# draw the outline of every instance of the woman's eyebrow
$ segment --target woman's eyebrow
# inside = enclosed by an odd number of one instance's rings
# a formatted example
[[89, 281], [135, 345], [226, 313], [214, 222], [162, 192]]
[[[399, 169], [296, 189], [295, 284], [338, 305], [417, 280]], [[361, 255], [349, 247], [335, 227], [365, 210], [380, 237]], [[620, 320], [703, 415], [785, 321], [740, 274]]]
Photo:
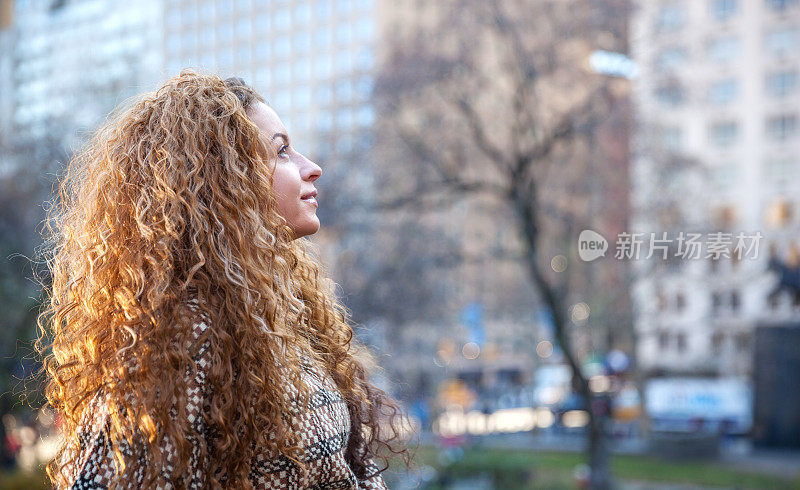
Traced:
[[285, 141], [283, 142], [288, 142], [289, 140], [287, 135], [283, 133], [275, 133], [272, 138], [272, 140], [274, 140], [278, 138], [281, 138]]

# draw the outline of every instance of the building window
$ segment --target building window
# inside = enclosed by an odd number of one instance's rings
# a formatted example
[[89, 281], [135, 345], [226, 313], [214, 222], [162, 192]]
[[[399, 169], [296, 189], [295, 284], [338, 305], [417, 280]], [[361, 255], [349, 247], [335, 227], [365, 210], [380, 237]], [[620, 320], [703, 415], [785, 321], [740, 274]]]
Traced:
[[[300, 112], [296, 114], [295, 123], [295, 129], [302, 132], [306, 133], [310, 130], [311, 126], [311, 119], [308, 112]], [[295, 101], [297, 105], [297, 100], [295, 100]]]
[[765, 0], [766, 5], [773, 11], [782, 12], [786, 10], [791, 7], [794, 7], [798, 5], [798, 0]]
[[796, 134], [797, 130], [797, 117], [793, 114], [784, 114], [768, 118], [766, 122], [766, 132], [771, 139], [781, 141], [788, 139]]
[[257, 60], [257, 62], [266, 63], [270, 55], [270, 44], [265, 41], [260, 41], [255, 44], [255, 48], [254, 52]]
[[736, 12], [738, 8], [738, 0], [711, 0], [710, 5], [710, 10], [714, 19], [720, 21], [725, 21], [732, 17]]
[[238, 45], [236, 49], [236, 59], [237, 65], [241, 68], [250, 66], [251, 56], [251, 49], [249, 43], [243, 42]]
[[661, 134], [662, 143], [665, 150], [672, 152], [679, 152], [683, 147], [683, 131], [681, 128], [674, 127], [670, 128], [665, 128]]
[[677, 106], [681, 104], [685, 101], [686, 97], [684, 89], [676, 82], [671, 82], [660, 86], [656, 90], [655, 95], [659, 102], [666, 106]]
[[305, 59], [297, 60], [294, 64], [294, 82], [306, 82], [310, 79], [311, 75], [311, 61], [306, 58]]
[[765, 165], [766, 169], [766, 174], [769, 179], [776, 182], [784, 182], [792, 180], [797, 177], [798, 162], [794, 159], [790, 157], [779, 157], [767, 161]]
[[242, 16], [237, 23], [236, 30], [236, 36], [240, 39], [249, 39], [251, 35], [252, 31], [251, 26], [251, 20], [249, 16]]
[[353, 57], [350, 49], [340, 49], [336, 54], [334, 62], [334, 69], [336, 74], [340, 75], [351, 73], [353, 69]]
[[362, 18], [357, 21], [355, 28], [357, 37], [361, 40], [368, 40], [372, 38], [374, 34], [374, 24], [372, 18]]
[[285, 59], [289, 58], [290, 52], [290, 43], [288, 38], [282, 35], [273, 40], [272, 53], [275, 58]]
[[272, 21], [272, 17], [269, 9], [260, 7], [255, 9], [256, 14], [255, 21], [256, 31], [263, 35], [271, 31]]
[[181, 46], [181, 38], [177, 35], [170, 35], [167, 39], [167, 51], [173, 56], [180, 52]]
[[673, 47], [672, 48], [668, 48], [660, 52], [656, 58], [655, 62], [655, 66], [658, 70], [665, 71], [673, 71], [685, 65], [688, 58], [687, 50], [683, 48]]
[[305, 53], [309, 51], [311, 47], [311, 36], [309, 32], [301, 31], [296, 34], [294, 38], [294, 44], [295, 54], [300, 54]]
[[357, 133], [356, 139], [357, 150], [362, 151], [367, 151], [372, 148], [374, 144], [372, 132], [368, 131], [361, 131]]
[[740, 57], [742, 53], [741, 41], [735, 37], [724, 37], [712, 40], [707, 45], [706, 49], [707, 57], [711, 60], [718, 63], [728, 63]]
[[336, 37], [337, 43], [346, 45], [350, 44], [351, 40], [352, 30], [348, 22], [340, 22], [336, 29]]
[[[295, 109], [302, 111], [307, 109], [311, 107], [312, 97], [311, 90], [310, 86], [306, 85], [298, 85], [294, 87], [294, 101]], [[302, 127], [303, 131], [308, 128]]]
[[360, 76], [357, 80], [355, 85], [356, 87], [356, 94], [360, 100], [369, 100], [372, 94], [373, 86], [373, 80], [371, 76]]
[[741, 299], [740, 294], [737, 290], [733, 290], [730, 294], [731, 309], [735, 312], [738, 312], [741, 306]]
[[197, 24], [199, 18], [197, 9], [190, 8], [186, 8], [182, 10], [182, 14], [183, 26], [193, 26]]
[[332, 70], [332, 62], [330, 56], [323, 54], [315, 57], [314, 62], [314, 74], [315, 78], [320, 79], [325, 79], [330, 78]]
[[[722, 304], [722, 298], [720, 293], [714, 292], [712, 295], [712, 313], [717, 314], [721, 310]], [[711, 263], [715, 265], [718, 261], [712, 259]]]
[[[285, 113], [290, 112], [291, 107], [292, 103], [292, 96], [291, 91], [287, 89], [275, 91], [274, 101], [274, 105], [277, 110], [281, 113]], [[286, 125], [291, 125], [291, 123]]]
[[326, 133], [332, 130], [333, 126], [333, 121], [332, 114], [328, 111], [324, 111], [319, 113], [316, 119], [316, 130], [322, 133]]
[[727, 190], [736, 185], [739, 181], [739, 166], [728, 162], [717, 167], [712, 170], [712, 179], [715, 186], [720, 190]]
[[708, 90], [708, 101], [714, 104], [725, 104], [730, 103], [737, 97], [739, 89], [738, 81], [734, 79], [726, 79], [713, 83]]
[[217, 54], [217, 66], [219, 70], [227, 71], [232, 68], [233, 60], [233, 54], [232, 50], [229, 46], [224, 49], [220, 49]]
[[724, 341], [724, 337], [725, 337], [724, 333], [720, 332], [715, 332], [711, 337], [711, 347], [713, 352], [717, 354], [721, 352]]
[[687, 18], [687, 9], [683, 3], [673, 3], [671, 4], [663, 5], [660, 9], [655, 20], [655, 27], [658, 32], [666, 32], [675, 31], [681, 28], [686, 24]]
[[217, 39], [218, 43], [222, 45], [229, 46], [233, 43], [233, 27], [231, 23], [227, 21], [220, 23], [217, 30]]
[[323, 84], [316, 87], [314, 95], [315, 103], [322, 106], [327, 106], [331, 103], [332, 99], [332, 90], [329, 84]]
[[686, 350], [687, 346], [687, 341], [686, 334], [684, 333], [679, 333], [676, 337], [677, 345], [677, 349], [679, 352], [683, 352]]
[[184, 52], [193, 52], [197, 50], [197, 32], [193, 29], [185, 31], [182, 35], [182, 43]]
[[200, 12], [200, 16], [203, 22], [214, 24], [215, 17], [214, 2], [203, 2]]
[[750, 346], [750, 335], [746, 333], [738, 333], [735, 337], [736, 348], [740, 352], [745, 352], [749, 350]]
[[335, 120], [336, 125], [340, 130], [344, 130], [348, 128], [352, 127], [352, 112], [349, 108], [341, 108], [336, 111]]
[[[212, 50], [215, 42], [214, 33], [212, 29], [201, 29], [201, 37], [202, 47], [204, 51]], [[208, 55], [207, 51], [204, 55]]]
[[734, 143], [738, 136], [738, 125], [736, 122], [727, 121], [723, 122], [719, 122], [711, 124], [709, 131], [709, 138], [712, 143], [717, 146], [728, 146]]
[[372, 49], [368, 47], [363, 47], [357, 51], [355, 62], [357, 69], [364, 71], [368, 71], [372, 69], [374, 65], [374, 54]]
[[176, 30], [180, 29], [181, 21], [180, 10], [176, 9], [169, 9], [166, 18], [166, 25], [169, 30]]
[[291, 20], [290, 11], [284, 8], [281, 8], [275, 12], [274, 17], [274, 22], [273, 24], [275, 29], [283, 31], [289, 30], [291, 27]]
[[374, 110], [370, 105], [363, 105], [358, 108], [356, 116], [358, 125], [365, 127], [369, 127], [373, 125], [375, 121], [375, 117]]
[[300, 3], [295, 6], [294, 11], [294, 26], [302, 26], [310, 22], [311, 16], [311, 6], [307, 3]]
[[685, 297], [683, 293], [678, 293], [676, 297], [676, 307], [678, 311], [682, 311], [685, 309], [686, 305], [686, 301]]
[[798, 72], [795, 70], [784, 70], [769, 74], [766, 77], [765, 84], [767, 92], [771, 95], [777, 97], [783, 97], [793, 93], [797, 90], [798, 84]]
[[324, 21], [330, 18], [331, 14], [331, 0], [317, 0], [314, 5], [314, 10], [315, 16], [318, 21]]
[[314, 35], [314, 41], [317, 49], [321, 51], [330, 49], [333, 43], [333, 37], [332, 32], [330, 28], [326, 26], [315, 30]]
[[285, 86], [289, 84], [290, 78], [290, 69], [288, 64], [284, 63], [280, 63], [275, 66], [273, 70], [273, 84], [280, 86]]
[[668, 347], [669, 343], [669, 335], [667, 332], [661, 331], [663, 332], [660, 332], [658, 337], [659, 347], [661, 350], [665, 350]]
[[339, 102], [346, 101], [350, 101], [353, 97], [353, 89], [351, 81], [346, 79], [342, 79], [344, 80], [340, 80], [336, 83], [335, 90], [336, 97]]
[[346, 133], [339, 135], [336, 141], [336, 152], [341, 155], [347, 154], [351, 152], [354, 144], [352, 135]]
[[800, 37], [797, 28], [787, 27], [766, 34], [765, 41], [766, 49], [774, 55], [779, 56], [793, 54], [797, 48]]

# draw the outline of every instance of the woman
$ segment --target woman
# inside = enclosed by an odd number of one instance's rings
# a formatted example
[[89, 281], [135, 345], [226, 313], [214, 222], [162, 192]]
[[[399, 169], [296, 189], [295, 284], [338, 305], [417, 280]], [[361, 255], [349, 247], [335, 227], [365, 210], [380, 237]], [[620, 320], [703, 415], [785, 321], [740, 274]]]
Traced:
[[227, 80], [186, 71], [116, 115], [70, 164], [60, 188], [60, 204], [50, 209], [52, 296], [48, 308], [38, 317], [44, 339], [53, 340], [46, 358], [48, 400], [65, 418], [65, 443], [47, 470], [57, 488], [385, 488], [375, 457], [399, 452], [408, 460], [408, 450], [390, 444], [399, 437], [400, 410], [395, 402], [367, 381], [363, 365], [358, 361], [347, 316], [302, 238], [319, 230], [315, 183], [322, 169], [293, 149], [289, 135], [274, 110], [239, 78]]

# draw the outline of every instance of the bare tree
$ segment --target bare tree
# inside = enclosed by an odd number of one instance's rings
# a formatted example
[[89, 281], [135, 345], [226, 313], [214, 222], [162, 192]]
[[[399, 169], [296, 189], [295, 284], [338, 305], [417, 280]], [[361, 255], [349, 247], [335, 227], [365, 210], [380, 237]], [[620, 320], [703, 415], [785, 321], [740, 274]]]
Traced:
[[583, 396], [589, 416], [589, 454], [592, 488], [608, 488], [611, 480], [604, 434], [607, 414], [590, 389], [574, 345], [569, 305], [571, 278], [550, 265], [554, 252], [574, 258], [576, 233], [591, 220], [593, 189], [608, 171], [598, 159], [596, 133], [609, 120], [621, 94], [616, 81], [588, 70], [589, 55], [596, 49], [625, 51], [627, 4], [622, 1], [557, 0], [513, 0], [429, 2], [410, 0], [404, 11], [411, 13], [389, 28], [394, 41], [385, 56], [384, 71], [375, 90], [381, 109], [382, 133], [394, 135], [386, 152], [400, 151], [411, 165], [384, 167], [380, 178], [393, 181], [396, 194], [384, 199], [383, 207], [422, 210], [445, 207], [455, 199], [489, 200], [508, 209], [515, 217], [519, 240], [517, 247], [539, 300], [551, 312], [555, 338], [573, 372], [574, 386]]

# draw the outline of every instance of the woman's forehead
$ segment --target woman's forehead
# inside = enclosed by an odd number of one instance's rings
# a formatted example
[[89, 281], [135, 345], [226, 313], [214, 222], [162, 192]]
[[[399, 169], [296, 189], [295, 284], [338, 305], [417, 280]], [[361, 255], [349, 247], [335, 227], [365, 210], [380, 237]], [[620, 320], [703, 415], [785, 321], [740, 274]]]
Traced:
[[265, 133], [268, 139], [271, 139], [275, 133], [281, 133], [286, 134], [286, 130], [280, 118], [274, 110], [270, 106], [259, 101], [255, 104], [247, 111], [251, 120]]

